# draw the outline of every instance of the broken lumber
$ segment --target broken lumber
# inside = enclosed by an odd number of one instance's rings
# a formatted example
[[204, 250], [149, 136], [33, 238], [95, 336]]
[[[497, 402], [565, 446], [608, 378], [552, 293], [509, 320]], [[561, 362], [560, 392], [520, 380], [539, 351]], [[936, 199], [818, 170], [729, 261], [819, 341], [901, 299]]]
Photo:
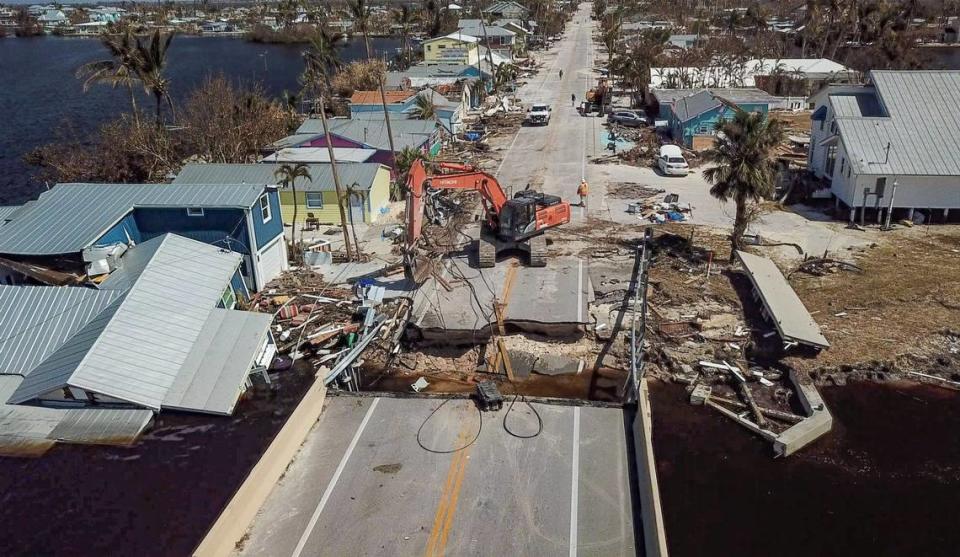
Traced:
[[[778, 410], [759, 407], [760, 412], [768, 417], [788, 422], [793, 424], [798, 423], [805, 418], [791, 413]], [[739, 401], [716, 395], [711, 395], [709, 400], [714, 400], [742, 409], [747, 408], [747, 405]]]

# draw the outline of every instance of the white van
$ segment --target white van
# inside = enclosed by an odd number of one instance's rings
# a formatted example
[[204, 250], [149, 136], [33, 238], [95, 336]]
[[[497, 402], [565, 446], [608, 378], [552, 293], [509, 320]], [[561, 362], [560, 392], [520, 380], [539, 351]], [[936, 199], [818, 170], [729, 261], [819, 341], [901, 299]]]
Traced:
[[687, 163], [683, 157], [680, 147], [673, 145], [663, 145], [660, 149], [660, 154], [657, 160], [658, 165], [663, 174], [673, 176], [685, 176], [689, 173], [689, 168]]

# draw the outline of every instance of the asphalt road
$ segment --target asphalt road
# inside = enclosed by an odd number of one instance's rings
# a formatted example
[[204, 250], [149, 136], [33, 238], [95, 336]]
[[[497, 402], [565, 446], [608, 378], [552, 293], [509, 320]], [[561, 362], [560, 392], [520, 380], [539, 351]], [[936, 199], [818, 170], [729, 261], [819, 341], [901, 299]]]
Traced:
[[[537, 102], [546, 102], [554, 108], [550, 123], [546, 126], [522, 127], [510, 145], [509, 151], [502, 160], [497, 176], [503, 184], [519, 189], [530, 183], [534, 188], [579, 203], [576, 193], [581, 177], [590, 180], [587, 159], [596, 155], [596, 135], [603, 119], [580, 117], [571, 101], [571, 94], [575, 94], [578, 102], [583, 100], [586, 90], [593, 86], [599, 74], [593, 71], [595, 52], [592, 36], [594, 24], [589, 15], [589, 4], [583, 4], [566, 31], [564, 37], [550, 52], [541, 56], [546, 68], [530, 82], [521, 87], [517, 94], [525, 105]], [[581, 220], [586, 210], [574, 206], [574, 222]], [[563, 74], [562, 80], [558, 74], [562, 68]]]
[[[259, 513], [238, 556], [387, 555], [634, 555], [634, 516], [622, 411], [618, 409], [533, 404], [543, 421], [542, 433], [527, 440], [510, 435], [502, 424], [507, 409], [485, 414], [480, 428], [480, 414], [471, 400], [461, 400], [415, 399], [331, 397], [319, 423], [310, 434], [298, 456]], [[507, 426], [519, 436], [537, 433], [537, 418], [528, 406], [518, 403], [509, 415]], [[422, 425], [421, 443], [433, 451], [447, 451], [473, 443], [463, 450], [442, 454], [428, 451], [418, 443], [417, 432]]]

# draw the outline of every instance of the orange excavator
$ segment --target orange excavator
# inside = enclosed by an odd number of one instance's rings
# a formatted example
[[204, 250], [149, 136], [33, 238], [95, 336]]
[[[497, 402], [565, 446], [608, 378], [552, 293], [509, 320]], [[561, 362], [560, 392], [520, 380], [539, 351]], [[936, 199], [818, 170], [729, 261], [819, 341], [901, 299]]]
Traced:
[[481, 268], [494, 267], [499, 252], [511, 249], [520, 249], [528, 254], [530, 267], [542, 267], [546, 265], [546, 242], [543, 234], [546, 230], [569, 222], [571, 218], [570, 204], [559, 197], [526, 189], [516, 193], [511, 200], [495, 177], [468, 165], [446, 162], [427, 162], [418, 159], [412, 165], [407, 179], [406, 228], [404, 264], [409, 276], [415, 275], [417, 243], [421, 236], [425, 207], [437, 204], [437, 194], [443, 190], [472, 190], [480, 194], [484, 212], [477, 252], [477, 266]]

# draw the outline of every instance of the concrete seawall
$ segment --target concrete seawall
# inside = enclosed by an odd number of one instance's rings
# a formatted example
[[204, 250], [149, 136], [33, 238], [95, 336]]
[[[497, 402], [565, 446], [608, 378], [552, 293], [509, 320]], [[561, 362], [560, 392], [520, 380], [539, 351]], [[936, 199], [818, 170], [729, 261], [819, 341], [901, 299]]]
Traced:
[[665, 530], [660, 498], [652, 440], [652, 423], [647, 380], [644, 378], [639, 381], [638, 410], [633, 426], [634, 443], [636, 451], [636, 460], [638, 471], [638, 484], [645, 550], [643, 554], [647, 557], [664, 557], [668, 555]]
[[227, 557], [233, 553], [243, 538], [257, 513], [299, 450], [306, 436], [320, 417], [324, 404], [326, 392], [322, 378], [317, 378], [289, 418], [196, 549], [192, 552], [195, 557]]
[[777, 456], [789, 456], [828, 432], [832, 429], [832, 416], [817, 389], [812, 385], [803, 384], [799, 382], [794, 371], [790, 370], [789, 377], [799, 396], [799, 400], [807, 417], [802, 421], [783, 432], [774, 441], [774, 450]]

